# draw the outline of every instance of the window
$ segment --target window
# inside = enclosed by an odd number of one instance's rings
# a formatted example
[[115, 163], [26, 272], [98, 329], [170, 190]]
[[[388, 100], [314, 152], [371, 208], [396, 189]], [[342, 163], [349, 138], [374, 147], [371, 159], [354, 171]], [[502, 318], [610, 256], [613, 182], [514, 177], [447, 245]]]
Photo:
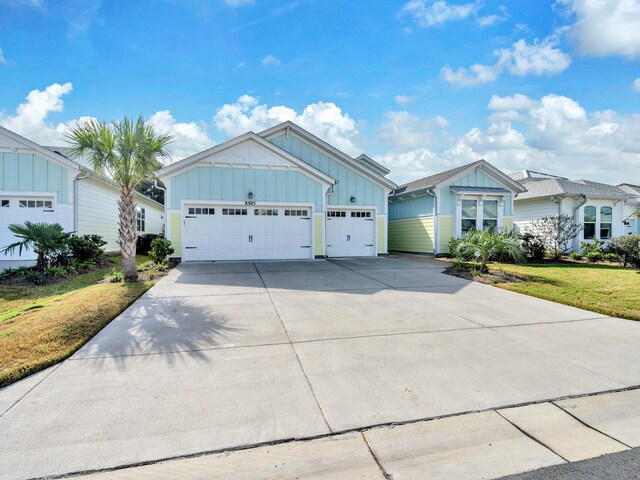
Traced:
[[[19, 200], [19, 208], [52, 208], [52, 200]], [[4, 203], [2, 206], [5, 207]]]
[[136, 212], [136, 223], [137, 231], [140, 232], [145, 232], [145, 209], [141, 207], [137, 207]]
[[477, 200], [462, 200], [461, 219], [461, 228], [463, 235], [473, 229], [477, 228]]
[[584, 239], [587, 240], [591, 239], [595, 239], [596, 235], [596, 207], [592, 206], [585, 206], [584, 209]]
[[498, 200], [485, 200], [483, 203], [483, 229], [490, 229], [497, 230], [498, 226]]
[[600, 208], [600, 239], [610, 239], [612, 235], [612, 207], [605, 206]]
[[191, 215], [211, 215], [215, 214], [215, 208], [202, 208], [190, 207], [187, 212]]
[[255, 209], [254, 211], [254, 215], [257, 216], [278, 216], [278, 209]]
[[235, 215], [239, 216], [241, 215], [246, 216], [247, 214], [247, 209], [236, 209], [230, 208], [228, 209], [224, 208], [226, 209], [222, 209], [222, 215], [230, 215], [228, 216]]
[[369, 211], [365, 212], [357, 211], [352, 211], [351, 213], [351, 217], [354, 218], [371, 218], [371, 212]]
[[327, 217], [330, 218], [338, 218], [342, 217], [342, 218], [346, 217], [346, 212], [344, 211], [328, 211], [327, 213]]
[[285, 216], [295, 216], [304, 217], [308, 216], [308, 210], [304, 209], [305, 210], [285, 210], [284, 213]]
[[2, 199], [4, 200], [1, 200], [1, 207], [9, 207], [10, 205], [10, 201], [6, 199]]

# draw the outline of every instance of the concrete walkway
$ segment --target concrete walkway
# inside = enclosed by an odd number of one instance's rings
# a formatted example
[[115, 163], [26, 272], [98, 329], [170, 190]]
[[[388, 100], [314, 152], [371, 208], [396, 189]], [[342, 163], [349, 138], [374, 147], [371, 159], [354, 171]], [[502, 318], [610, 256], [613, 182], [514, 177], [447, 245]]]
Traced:
[[[269, 445], [224, 456], [231, 466], [220, 466], [221, 478], [227, 478], [235, 455], [258, 455], [248, 463], [270, 465], [276, 457], [306, 473], [304, 478], [370, 478], [384, 471], [392, 476], [408, 467], [393, 463], [399, 445], [413, 452], [418, 438], [437, 441], [414, 454], [428, 460], [414, 465], [433, 464], [438, 452], [452, 449], [446, 430], [460, 431], [461, 440], [483, 444], [482, 432], [493, 432], [516, 443], [508, 457], [523, 446], [535, 453], [516, 463], [533, 468], [581, 455], [563, 446], [535, 441], [520, 432], [546, 428], [528, 420], [558, 413], [559, 404], [546, 404], [533, 410], [506, 409], [513, 406], [640, 385], [640, 324], [619, 320], [443, 275], [441, 263], [424, 259], [394, 258], [319, 261], [208, 263], [180, 265], [66, 362], [0, 391], [0, 478], [15, 479], [99, 470], [209, 452]], [[310, 471], [307, 460], [317, 457], [318, 472]], [[425, 423], [421, 420], [453, 415], [457, 416]], [[249, 464], [245, 478], [257, 478]], [[483, 410], [475, 417], [458, 414]], [[293, 439], [320, 439], [296, 444]], [[615, 448], [603, 439], [601, 448]], [[396, 421], [406, 425], [387, 428]], [[566, 428], [577, 428], [570, 420]]]

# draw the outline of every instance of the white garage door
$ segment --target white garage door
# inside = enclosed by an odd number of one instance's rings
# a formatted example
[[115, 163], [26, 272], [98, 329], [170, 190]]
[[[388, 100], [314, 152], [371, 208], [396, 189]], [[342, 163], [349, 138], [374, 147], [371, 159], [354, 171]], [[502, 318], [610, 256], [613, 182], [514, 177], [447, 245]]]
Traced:
[[311, 238], [312, 234], [311, 210], [307, 207], [292, 206], [288, 207], [265, 206], [253, 207], [238, 207], [214, 205], [186, 205], [184, 215], [183, 246], [182, 260], [187, 261], [227, 260], [294, 259], [312, 258]]
[[[8, 245], [14, 243], [19, 240], [8, 230], [8, 226], [12, 224], [24, 224], [25, 221], [36, 223], [42, 222], [47, 223], [58, 223], [58, 216], [54, 207], [53, 198], [19, 198], [13, 197], [9, 198], [0, 196], [0, 250]], [[24, 250], [21, 256], [18, 255], [17, 249], [13, 255], [8, 255], [0, 254], [0, 260], [10, 260], [14, 259], [31, 260], [36, 260], [36, 254], [31, 250]]]
[[375, 216], [373, 210], [350, 210], [336, 209], [327, 211], [326, 235], [327, 249], [327, 256], [332, 257], [363, 256], [375, 256]]

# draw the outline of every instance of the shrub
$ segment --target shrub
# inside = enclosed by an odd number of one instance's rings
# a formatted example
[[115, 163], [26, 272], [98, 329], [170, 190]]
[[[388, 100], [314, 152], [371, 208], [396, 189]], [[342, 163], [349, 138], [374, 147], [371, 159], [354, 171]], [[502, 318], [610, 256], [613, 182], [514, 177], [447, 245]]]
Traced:
[[94, 262], [104, 254], [104, 246], [107, 242], [100, 235], [88, 235], [76, 236], [74, 235], [69, 238], [67, 243], [70, 255], [75, 259], [82, 262], [89, 260], [93, 260]]
[[605, 260], [611, 262], [619, 262], [620, 260], [620, 258], [618, 254], [610, 252], [607, 252], [603, 254], [604, 261]]
[[45, 268], [44, 273], [49, 277], [63, 277], [67, 275], [67, 270], [65, 267], [58, 265], [49, 265]]
[[594, 263], [600, 261], [602, 261], [603, 257], [603, 254], [599, 252], [593, 251], [584, 255], [586, 259], [590, 262]]
[[24, 225], [14, 224], [9, 225], [9, 230], [20, 240], [5, 247], [0, 251], [6, 255], [18, 250], [20, 256], [24, 250], [32, 250], [37, 256], [37, 268], [43, 270], [50, 262], [51, 258], [55, 258], [65, 251], [70, 233], [65, 233], [62, 226], [58, 224], [36, 223], [26, 221]]
[[612, 238], [610, 246], [610, 251], [618, 255], [620, 263], [624, 266], [630, 265], [635, 267], [640, 268], [640, 234], [634, 234], [632, 235], [625, 235], [620, 237]]
[[35, 284], [40, 284], [44, 283], [45, 279], [45, 275], [40, 271], [31, 269], [32, 270], [30, 270], [24, 274], [25, 279]]
[[593, 252], [602, 254], [604, 251], [604, 247], [605, 241], [594, 240], [589, 242], [585, 241], [581, 242], [581, 252], [585, 255]]
[[118, 271], [114, 268], [111, 273], [105, 276], [105, 280], [109, 282], [110, 283], [120, 283], [124, 281], [124, 275], [122, 271]]
[[581, 253], [577, 252], [572, 252], [569, 254], [569, 258], [576, 261], [580, 260], [584, 257], [583, 256]]
[[569, 251], [571, 242], [577, 235], [582, 228], [582, 226], [573, 222], [573, 217], [567, 214], [562, 214], [555, 216], [547, 216], [531, 221], [531, 225], [532, 233], [540, 238], [543, 243], [554, 259], [558, 259]]
[[525, 259], [522, 246], [516, 237], [509, 233], [498, 232], [491, 230], [484, 230], [480, 231], [472, 230], [461, 238], [458, 247], [459, 254], [465, 258], [473, 258], [480, 263], [480, 273], [488, 273], [487, 263], [492, 260], [505, 259], [520, 263]]
[[521, 241], [524, 252], [525, 258], [535, 261], [540, 261], [544, 259], [545, 251], [546, 250], [545, 245], [542, 239], [538, 236], [532, 233], [528, 232], [518, 236]]
[[151, 248], [149, 252], [149, 256], [152, 261], [157, 265], [166, 262], [168, 256], [174, 253], [175, 249], [171, 246], [171, 242], [167, 239], [162, 237], [158, 237], [151, 242]]
[[148, 255], [152, 247], [152, 242], [156, 239], [161, 237], [161, 235], [155, 234], [142, 234], [137, 237], [136, 244], [136, 252], [139, 254]]

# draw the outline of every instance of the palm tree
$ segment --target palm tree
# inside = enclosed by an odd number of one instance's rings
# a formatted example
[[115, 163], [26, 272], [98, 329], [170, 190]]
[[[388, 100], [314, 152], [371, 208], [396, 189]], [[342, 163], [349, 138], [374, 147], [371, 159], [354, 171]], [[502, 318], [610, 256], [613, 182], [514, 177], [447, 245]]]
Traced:
[[498, 232], [492, 229], [486, 229], [479, 231], [473, 229], [466, 233], [461, 239], [457, 249], [459, 254], [466, 258], [474, 259], [481, 263], [480, 270], [481, 273], [488, 273], [487, 263], [492, 260], [498, 260], [505, 258], [512, 260], [517, 263], [522, 263], [525, 259], [522, 246], [516, 237], [512, 234], [508, 232]]
[[171, 141], [170, 134], [159, 134], [140, 117], [135, 122], [126, 117], [122, 120], [104, 124], [93, 119], [84, 121], [71, 128], [67, 134], [71, 153], [91, 166], [97, 173], [106, 175], [120, 186], [120, 198], [118, 203], [119, 215], [119, 240], [121, 251], [123, 273], [126, 281], [137, 281], [138, 277], [136, 267], [136, 212], [135, 191], [139, 184], [162, 166], [162, 161], [170, 156], [167, 146]]
[[37, 255], [36, 267], [42, 271], [47, 265], [50, 257], [54, 253], [63, 251], [66, 247], [66, 243], [71, 233], [65, 233], [62, 226], [58, 224], [36, 223], [26, 221], [24, 225], [14, 224], [9, 225], [9, 229], [20, 241], [16, 242], [5, 247], [0, 251], [6, 255], [11, 254], [17, 249], [20, 256], [24, 250], [33, 250]]

